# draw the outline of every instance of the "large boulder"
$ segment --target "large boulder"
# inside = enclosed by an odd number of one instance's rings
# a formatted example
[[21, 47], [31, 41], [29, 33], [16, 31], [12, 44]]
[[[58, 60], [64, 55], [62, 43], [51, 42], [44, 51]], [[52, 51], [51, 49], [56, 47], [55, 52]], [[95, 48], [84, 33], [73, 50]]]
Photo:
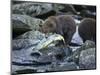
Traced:
[[46, 3], [42, 3], [28, 2], [22, 2], [24, 3], [17, 4], [13, 4], [12, 7], [12, 12], [15, 14], [24, 14], [32, 16], [39, 16], [37, 17], [41, 16], [39, 17], [44, 18], [42, 16], [46, 17], [46, 16], [55, 14], [54, 10], [53, 12], [53, 8], [52, 4]]
[[28, 48], [37, 44], [41, 41], [37, 40], [27, 39], [14, 39], [16, 40], [12, 40], [12, 46], [13, 50], [19, 50], [24, 48]]
[[64, 4], [53, 4], [54, 10], [58, 13], [56, 14], [61, 14], [61, 13], [65, 14], [69, 14], [72, 15], [77, 14], [77, 12], [73, 6], [74, 5]]
[[[63, 60], [72, 54], [70, 53], [72, 53], [70, 48], [56, 47], [47, 47], [49, 48], [44, 48], [40, 50], [39, 50], [42, 54], [54, 57], [56, 61], [65, 61]], [[53, 59], [53, 58], [52, 57], [52, 59]]]
[[32, 30], [34, 31], [29, 31], [19, 36], [15, 39], [12, 41], [12, 46], [13, 50], [19, 50], [24, 48], [35, 47], [39, 42], [40, 44], [40, 42], [44, 37], [45, 39], [45, 35], [39, 32], [40, 31], [36, 31]]
[[88, 48], [90, 49], [85, 49], [87, 50], [82, 51], [79, 57], [79, 65], [80, 69], [96, 69], [96, 49], [94, 48]]
[[42, 25], [43, 21], [43, 20], [35, 18], [29, 17], [31, 16], [24, 15], [12, 14], [12, 24], [13, 32], [13, 36], [17, 36], [18, 35], [26, 32], [27, 31], [34, 30], [38, 30], [40, 25]]
[[68, 71], [73, 70], [77, 70], [77, 65], [73, 62], [62, 62], [64, 63], [60, 63], [60, 65], [52, 66], [50, 70], [51, 71], [55, 72], [56, 71]]
[[73, 6], [74, 5], [64, 4], [59, 4], [45, 3], [37, 3], [33, 2], [35, 3], [31, 2], [26, 2], [28, 3], [24, 2], [20, 2], [16, 4], [11, 5], [13, 6], [12, 9], [13, 13], [16, 14], [24, 14], [29, 15], [33, 17], [37, 17], [43, 19], [45, 19], [50, 16], [55, 15], [65, 15], [63, 14], [70, 15], [68, 14], [72, 15], [77, 14], [77, 12]]
[[86, 51], [86, 50], [91, 48], [95, 48], [95, 43], [92, 41], [87, 40], [83, 45], [75, 50], [74, 51], [72, 55], [68, 58], [68, 61], [73, 61], [78, 64], [79, 64], [79, 58], [82, 51]]
[[44, 37], [45, 39], [45, 34], [41, 33], [42, 32], [31, 30], [33, 31], [29, 31], [17, 37], [16, 39], [28, 39], [37, 40], [35, 39], [42, 40]]

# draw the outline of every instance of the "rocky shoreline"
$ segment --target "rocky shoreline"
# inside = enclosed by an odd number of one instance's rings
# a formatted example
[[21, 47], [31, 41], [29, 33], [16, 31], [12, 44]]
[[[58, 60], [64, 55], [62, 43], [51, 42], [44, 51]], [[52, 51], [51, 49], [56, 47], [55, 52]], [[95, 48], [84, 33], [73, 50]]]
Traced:
[[[11, 66], [12, 74], [23, 74], [36, 73], [47, 72], [66, 71], [81, 70], [85, 70], [96, 69], [96, 46], [94, 42], [89, 40], [87, 40], [84, 44], [81, 39], [78, 38], [78, 34], [76, 33], [72, 40], [72, 43], [76, 43], [78, 45], [76, 46], [72, 46], [66, 47], [62, 44], [59, 44], [59, 41], [63, 41], [64, 43], [64, 39], [61, 35], [57, 34], [53, 34], [51, 33], [47, 35], [44, 34], [39, 31], [39, 26], [41, 26], [46, 18], [53, 15], [60, 15], [62, 14], [74, 16], [77, 26], [80, 22], [82, 18], [87, 17], [91, 17], [95, 18], [96, 16], [97, 15], [93, 14], [95, 11], [90, 10], [88, 6], [83, 6], [79, 7], [82, 8], [81, 12], [78, 12], [81, 10], [76, 10], [77, 6], [73, 5], [63, 4], [56, 4], [44, 3], [26, 2], [19, 2], [13, 1], [12, 4], [12, 14], [11, 18], [12, 22], [12, 43], [11, 62]], [[93, 8], [92, 5], [91, 8]], [[89, 12], [89, 13], [86, 12], [90, 11]], [[85, 11], [84, 13], [82, 12]]]

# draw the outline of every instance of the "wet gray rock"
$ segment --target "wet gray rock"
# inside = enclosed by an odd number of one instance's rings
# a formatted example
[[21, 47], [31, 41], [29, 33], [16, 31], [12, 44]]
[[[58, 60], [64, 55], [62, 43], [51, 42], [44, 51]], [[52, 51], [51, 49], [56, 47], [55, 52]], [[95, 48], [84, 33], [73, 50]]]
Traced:
[[[12, 68], [13, 73], [24, 73], [22, 72], [26, 73], [25, 70], [26, 70], [30, 71], [28, 73], [44, 72], [48, 71], [52, 71], [52, 67], [55, 68], [53, 67], [57, 68], [54, 66], [60, 65], [60, 63], [63, 62], [64, 58], [65, 58], [67, 57], [65, 51], [64, 53], [64, 49], [62, 48], [58, 48], [54, 47], [54, 48], [52, 47], [38, 51], [33, 51], [33, 49], [32, 51], [33, 47], [28, 47], [30, 48], [25, 48], [18, 50], [13, 50], [12, 53], [12, 64], [13, 70]], [[56, 71], [60, 71], [61, 68], [62, 70], [62, 71], [67, 69], [63, 66], [63, 67], [60, 66], [59, 69], [60, 70], [54, 70]], [[72, 69], [73, 68], [74, 70], [74, 67], [70, 68]], [[63, 69], [64, 68], [66, 69]]]
[[31, 56], [36, 58], [37, 59], [43, 54], [41, 53], [37, 51], [38, 52], [33, 52], [30, 54]]
[[25, 15], [13, 14], [12, 14], [11, 18], [12, 16], [12, 23], [13, 33], [13, 37], [15, 34], [15, 37], [21, 34], [26, 32], [27, 31], [34, 30], [38, 30], [39, 28], [39, 24], [40, 26], [43, 22], [43, 20], [35, 18], [33, 18], [29, 16]]
[[[51, 59], [48, 59], [52, 57], [48, 56], [43, 56], [42, 53], [37, 51], [37, 52], [34, 51], [33, 53], [32, 48], [27, 48], [29, 49], [22, 49], [19, 51], [20, 50], [16, 50], [12, 51], [12, 63], [13, 65], [22, 66], [32, 66], [37, 67], [43, 65], [47, 65], [51, 64], [52, 60], [51, 62]], [[33, 55], [32, 56], [32, 54], [33, 54]], [[46, 59], [47, 59], [47, 60], [46, 61]]]
[[42, 32], [31, 30], [33, 31], [29, 31], [17, 37], [16, 39], [26, 39], [39, 40], [43, 40], [41, 39], [45, 38], [45, 34], [41, 33]]
[[[54, 4], [54, 10], [58, 13], [59, 13], [63, 12], [61, 13], [73, 14], [77, 14], [77, 12], [73, 6], [74, 5], [64, 4]], [[61, 15], [62, 14], [60, 14], [60, 15]]]
[[[25, 28], [35, 30], [39, 28], [39, 25], [42, 25], [43, 21], [43, 20], [35, 18], [33, 18], [27, 15], [13, 14], [12, 15], [12, 21], [13, 27], [14, 29], [19, 28], [23, 28], [24, 29]], [[23, 24], [22, 25], [22, 23], [23, 23]], [[27, 25], [24, 25], [25, 24]]]
[[86, 50], [90, 48], [95, 48], [95, 43], [92, 41], [87, 40], [82, 46], [76, 49], [73, 53], [68, 59], [68, 61], [73, 61], [77, 63], [78, 65], [79, 63], [79, 57], [82, 51]]
[[77, 70], [78, 69], [76, 64], [73, 62], [64, 62], [60, 63], [60, 65], [56, 65], [56, 67], [52, 67], [51, 70], [52, 71], [66, 71], [73, 70]]
[[[51, 69], [51, 67], [53, 64], [52, 62], [58, 63], [63, 60], [60, 59], [64, 59], [65, 55], [66, 57], [67, 50], [66, 52], [66, 53], [65, 53], [63, 48], [53, 48], [53, 46], [50, 46], [52, 48], [48, 48], [50, 47], [48, 46], [45, 47], [47, 48], [42, 48], [42, 46], [40, 50], [35, 50], [35, 46], [36, 48], [42, 39], [43, 40], [45, 38], [47, 42], [48, 41], [50, 41], [49, 43], [51, 44], [52, 43], [52, 44], [55, 42], [52, 42], [54, 40], [55, 41], [57, 41], [63, 39], [60, 35], [58, 36], [57, 34], [52, 35], [56, 37], [50, 38], [52, 39], [51, 41], [49, 40], [51, 39], [46, 39], [45, 36], [41, 33], [38, 31], [30, 31], [28, 32], [27, 32], [24, 34], [18, 37], [14, 40], [13, 41], [14, 45], [13, 43], [12, 59], [12, 65], [17, 67], [15, 68], [14, 66], [13, 69], [14, 69], [13, 72], [21, 73], [26, 70], [28, 69], [30, 73], [31, 72], [30, 69], [32, 69], [34, 73], [34, 69], [37, 72], [45, 72]], [[49, 34], [48, 38], [52, 36], [51, 34], [50, 36]], [[49, 44], [46, 42], [47, 45]], [[22, 69], [20, 68], [21, 66], [22, 68]], [[55, 40], [54, 38], [56, 38]], [[36, 41], [38, 42], [35, 42]]]
[[[37, 60], [39, 62], [44, 63], [51, 63], [52, 61], [52, 56], [48, 55], [44, 55], [40, 56]], [[45, 64], [45, 65], [46, 65], [47, 64]]]
[[24, 66], [12, 65], [11, 64], [12, 69], [11, 67], [11, 73], [15, 75], [18, 73], [15, 71], [20, 71], [24, 69], [33, 69], [34, 71], [33, 67], [27, 67], [27, 68]]
[[38, 71], [34, 69], [29, 69], [25, 68], [27, 69], [16, 70], [16, 71], [12, 73], [12, 75], [21, 74], [28, 74], [33, 73]]
[[71, 55], [72, 55], [72, 48], [68, 47], [64, 48], [63, 49], [66, 56], [67, 57]]
[[96, 47], [95, 42], [88, 40], [78, 49], [80, 50], [84, 50], [89, 48], [93, 48]]
[[31, 46], [30, 48], [25, 48], [18, 50], [13, 50], [12, 53], [12, 62], [13, 62], [24, 63], [22, 64], [27, 63], [32, 63], [33, 60], [36, 60], [36, 57], [31, 56], [31, 53], [33, 53]]
[[51, 65], [39, 66], [40, 67], [28, 66], [24, 66], [12, 65], [12, 74], [28, 74], [40, 72], [45, 72], [50, 69]]
[[[27, 70], [28, 70], [28, 74], [29, 73], [44, 72], [46, 72], [46, 70], [47, 70], [51, 67], [52, 57], [51, 56], [43, 55], [41, 54], [43, 53], [37, 52], [33, 52], [32, 49], [30, 48], [31, 49], [27, 49], [23, 50], [25, 49], [18, 51], [14, 50], [13, 52], [12, 50], [12, 73], [18, 74], [27, 73], [27, 72], [24, 71]], [[33, 56], [32, 54], [33, 53]]]
[[87, 17], [88, 18], [92, 18], [96, 19], [96, 12], [95, 14], [96, 11], [96, 9], [94, 9], [95, 11], [93, 12], [94, 11], [91, 12], [90, 10], [86, 9], [87, 10], [82, 10], [80, 13], [81, 16], [85, 18]]
[[64, 57], [67, 57], [71, 55], [71, 49], [69, 48], [57, 47], [50, 47], [46, 48], [39, 50], [40, 52], [46, 55], [50, 55], [55, 57], [57, 59], [55, 60], [60, 60], [60, 61], [64, 60]]
[[25, 14], [29, 15], [36, 16], [42, 15], [50, 12], [53, 10], [52, 4], [46, 3], [41, 3], [43, 4], [39, 3], [35, 3], [29, 2], [25, 3], [25, 2], [20, 4], [16, 4], [12, 6], [12, 10], [14, 14]]
[[22, 2], [18, 4], [13, 4], [12, 7], [13, 5], [12, 10], [14, 14], [20, 14], [29, 15], [33, 17], [37, 17], [40, 18], [45, 19], [50, 16], [55, 15], [65, 15], [63, 14], [70, 15], [68, 14], [74, 15], [72, 14], [77, 14], [77, 12], [73, 6], [74, 5], [65, 4], [67, 5], [63, 4], [54, 4], [46, 3], [46, 4], [44, 3], [40, 4], [42, 3], [37, 3], [33, 2], [35, 3], [30, 2], [26, 2], [28, 3], [24, 2], [22, 4]]
[[12, 49], [15, 50], [19, 50], [24, 48], [28, 48], [32, 46], [34, 46], [40, 42], [39, 40], [26, 39], [14, 39], [16, 40], [12, 40]]
[[55, 61], [59, 60], [62, 61], [64, 59], [65, 55], [63, 48], [53, 47], [50, 47], [42, 49], [39, 51], [45, 55], [51, 56], [52, 57], [52, 61], [55, 60]]
[[94, 48], [91, 48], [87, 49], [81, 52], [79, 59], [79, 63], [80, 69], [95, 69], [96, 67], [96, 49]]

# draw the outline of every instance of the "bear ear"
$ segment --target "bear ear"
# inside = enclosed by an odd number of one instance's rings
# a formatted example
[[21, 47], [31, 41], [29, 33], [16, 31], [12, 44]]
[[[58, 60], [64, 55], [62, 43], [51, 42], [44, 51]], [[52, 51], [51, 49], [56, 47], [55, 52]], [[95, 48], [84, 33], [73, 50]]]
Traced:
[[55, 16], [50, 16], [50, 18], [55, 18]]
[[56, 16], [49, 16], [51, 17], [47, 17], [54, 20]]
[[50, 16], [49, 19], [50, 20], [56, 23], [57, 23], [57, 16]]

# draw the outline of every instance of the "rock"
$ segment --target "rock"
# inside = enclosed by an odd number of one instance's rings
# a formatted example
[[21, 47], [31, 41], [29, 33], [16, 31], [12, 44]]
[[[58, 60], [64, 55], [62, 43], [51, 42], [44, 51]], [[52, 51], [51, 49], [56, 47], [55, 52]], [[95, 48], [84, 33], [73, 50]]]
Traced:
[[46, 55], [53, 56], [57, 59], [56, 60], [62, 61], [64, 58], [65, 57], [69, 56], [71, 53], [70, 49], [59, 47], [49, 47], [47, 48], [46, 48], [39, 50], [42, 54]]
[[12, 41], [12, 46], [13, 50], [19, 50], [24, 48], [28, 48], [32, 46], [34, 46], [40, 42], [39, 40], [26, 39], [16, 39]]
[[[33, 52], [31, 48], [27, 48], [29, 49], [22, 49], [18, 51], [19, 50], [16, 50], [12, 51], [12, 63], [13, 67], [12, 65], [13, 72], [17, 71], [17, 70], [21, 71], [20, 70], [26, 69], [30, 69], [37, 70], [42, 68], [40, 67], [45, 67], [45, 70], [47, 68], [48, 70], [48, 67], [45, 66], [49, 65], [48, 66], [50, 65], [52, 61], [50, 60], [52, 60], [50, 56], [43, 56], [42, 53], [38, 52]], [[35, 55], [30, 55], [33, 53]]]
[[46, 65], [38, 67], [37, 68], [37, 72], [35, 73], [38, 73], [43, 72], [41, 73], [48, 71], [51, 67], [51, 65]]
[[37, 72], [37, 70], [33, 69], [21, 69], [23, 70], [19, 70], [15, 71], [14, 75], [19, 74], [29, 74]]
[[80, 13], [81, 16], [85, 18], [87, 17], [88, 18], [92, 18], [96, 19], [96, 8], [94, 12], [92, 12], [86, 9], [87, 10], [82, 10]]
[[79, 59], [79, 65], [80, 69], [96, 69], [96, 52], [95, 48], [90, 48], [88, 49], [87, 49], [81, 52]]
[[63, 48], [63, 49], [66, 56], [67, 57], [71, 55], [72, 55], [72, 48], [68, 47], [67, 47]]
[[57, 67], [53, 67], [52, 66], [51, 71], [55, 72], [56, 71], [68, 71], [73, 70], [77, 70], [77, 65], [73, 62], [61, 62], [63, 63], [59, 63], [61, 64], [56, 66]]
[[88, 40], [78, 49], [80, 50], [84, 50], [89, 48], [93, 48], [96, 47], [95, 43], [92, 41]]
[[[52, 66], [55, 66], [61, 62], [63, 61], [60, 59], [64, 59], [65, 55], [66, 56], [62, 49], [56, 48], [55, 47], [56, 50], [49, 48], [51, 49], [46, 50], [49, 52], [47, 53], [45, 53], [32, 51], [32, 48], [30, 48], [26, 49], [16, 50], [12, 51], [12, 58], [13, 72], [16, 73], [23, 73], [25, 69], [26, 70], [29, 69], [29, 73], [31, 73], [30, 69], [33, 70], [33, 74], [35, 72], [41, 72], [52, 71]], [[51, 52], [49, 51], [48, 50], [52, 49], [50, 50], [53, 50]], [[14, 67], [15, 66], [17, 67]]]
[[[48, 65], [49, 63], [48, 62], [44, 62], [44, 64], [41, 60], [40, 62], [40, 57], [42, 61], [42, 57], [43, 58], [42, 56], [41, 58], [42, 53], [37, 51], [36, 53], [36, 51], [32, 51], [32, 50], [31, 46], [30, 48], [26, 48], [19, 50], [13, 50], [12, 53], [12, 63], [15, 65], [21, 65], [25, 66], [26, 64], [26, 66], [33, 65], [43, 65], [47, 63]], [[49, 57], [49, 56], [48, 55], [48, 57]], [[49, 59], [48, 58], [48, 60], [49, 60]]]
[[41, 66], [37, 67], [31, 66], [22, 66], [12, 65], [12, 74], [16, 75], [17, 74], [30, 74], [34, 73], [47, 72], [45, 71], [50, 69], [50, 65]]
[[40, 3], [28, 2], [24, 2], [20, 4], [16, 4], [14, 5], [13, 3], [12, 10], [14, 14], [24, 14], [32, 16], [35, 16], [43, 18], [43, 16], [47, 16], [55, 14], [55, 12], [53, 10], [52, 4], [46, 3]]
[[33, 52], [30, 54], [33, 58], [34, 57], [37, 59], [43, 54], [39, 52]]
[[[23, 63], [21, 64], [28, 63], [32, 64], [33, 62], [33, 60], [37, 60], [37, 58], [32, 56], [31, 57], [31, 53], [33, 53], [32, 48], [30, 46], [29, 48], [25, 48], [18, 50], [13, 50], [12, 53], [12, 62]], [[41, 55], [40, 51], [39, 54]]]
[[35, 18], [33, 18], [29, 16], [25, 15], [13, 14], [12, 15], [12, 24], [13, 30], [13, 34], [17, 36], [19, 34], [25, 33], [27, 31], [34, 30], [38, 30], [39, 28], [39, 24], [40, 26], [43, 22], [43, 20]]
[[91, 18], [89, 17], [93, 18], [96, 18], [96, 14], [94, 14], [96, 11], [96, 6], [90, 6], [78, 5], [74, 5], [74, 9], [75, 8], [77, 12], [79, 12], [78, 16], [79, 15], [83, 17], [86, 17]]
[[64, 4], [54, 4], [54, 9], [58, 14], [60, 12], [70, 14], [77, 14], [77, 12], [73, 6], [74, 5]]
[[20, 1], [12, 0], [12, 4], [20, 4], [26, 2], [24, 1]]
[[35, 69], [35, 71], [37, 70], [30, 66], [26, 67], [28, 66], [22, 66], [12, 65], [11, 72], [13, 75], [20, 74], [23, 72], [24, 73], [28, 73], [26, 72], [28, 71], [25, 72], [25, 68], [27, 70], [33, 70], [33, 73]]
[[83, 45], [75, 50], [74, 51], [72, 55], [68, 58], [68, 61], [73, 61], [77, 63], [78, 65], [79, 63], [79, 57], [81, 52], [90, 48], [95, 48], [95, 43], [92, 41], [87, 40]]
[[17, 37], [16, 39], [26, 39], [39, 40], [43, 40], [41, 39], [45, 38], [45, 34], [41, 33], [42, 32], [31, 30], [33, 31], [29, 31]]
[[[37, 19], [37, 18], [33, 18], [27, 15], [20, 15], [20, 14], [12, 14], [12, 23], [13, 23], [13, 28], [17, 29], [16, 28], [25, 28], [25, 27], [29, 27], [27, 29], [32, 29], [32, 30], [35, 30], [39, 28], [39, 25], [42, 25], [43, 22], [43, 20], [40, 19]], [[26, 25], [23, 25], [19, 23], [24, 23], [24, 24], [27, 24], [27, 26]], [[20, 24], [20, 25], [19, 24]], [[25, 26], [25, 27], [24, 26]]]
[[[45, 55], [45, 54], [41, 56], [36, 60], [39, 62], [44, 63], [51, 63], [52, 61], [52, 56], [48, 55]], [[45, 64], [45, 65], [46, 65], [47, 64]]]

